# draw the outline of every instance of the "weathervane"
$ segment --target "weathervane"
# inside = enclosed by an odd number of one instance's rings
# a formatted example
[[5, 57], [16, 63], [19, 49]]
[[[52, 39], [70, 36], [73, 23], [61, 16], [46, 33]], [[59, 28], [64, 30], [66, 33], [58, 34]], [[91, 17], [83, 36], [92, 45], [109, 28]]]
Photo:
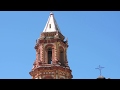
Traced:
[[98, 68], [94, 68], [97, 69], [99, 69], [100, 73], [100, 77], [101, 75], [101, 69], [105, 67], [101, 67], [100, 64]]

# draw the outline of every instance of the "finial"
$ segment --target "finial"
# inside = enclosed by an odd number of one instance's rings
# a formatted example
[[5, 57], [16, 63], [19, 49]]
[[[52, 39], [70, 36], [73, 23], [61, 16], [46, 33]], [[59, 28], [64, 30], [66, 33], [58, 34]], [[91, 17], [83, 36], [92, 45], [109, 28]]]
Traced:
[[101, 67], [100, 64], [98, 68], [94, 68], [97, 69], [99, 69], [100, 71], [100, 75], [101, 77], [101, 69], [105, 67]]
[[53, 15], [53, 12], [51, 10], [50, 15]]

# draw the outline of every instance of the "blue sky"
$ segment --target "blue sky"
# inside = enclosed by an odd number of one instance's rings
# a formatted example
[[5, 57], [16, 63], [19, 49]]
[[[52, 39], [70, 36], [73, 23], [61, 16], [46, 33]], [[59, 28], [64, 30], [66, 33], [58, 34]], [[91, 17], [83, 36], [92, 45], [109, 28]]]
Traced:
[[[68, 59], [69, 65], [72, 71], [73, 77], [73, 79], [96, 79], [99, 75], [99, 70], [94, 69], [100, 65], [104, 67], [105, 67], [102, 71], [102, 75], [107, 78], [118, 79], [120, 78], [120, 71], [119, 73], [120, 67], [120, 12], [118, 11], [53, 11], [54, 14], [58, 24], [62, 33], [65, 37], [68, 37], [68, 41], [69, 45], [67, 56], [68, 54]], [[3, 79], [30, 79], [31, 77], [29, 74], [32, 68], [34, 60], [35, 60], [35, 53], [36, 53], [34, 48], [36, 39], [40, 37], [40, 34], [43, 30], [47, 21], [50, 11], [1, 11], [0, 14], [0, 78]]]

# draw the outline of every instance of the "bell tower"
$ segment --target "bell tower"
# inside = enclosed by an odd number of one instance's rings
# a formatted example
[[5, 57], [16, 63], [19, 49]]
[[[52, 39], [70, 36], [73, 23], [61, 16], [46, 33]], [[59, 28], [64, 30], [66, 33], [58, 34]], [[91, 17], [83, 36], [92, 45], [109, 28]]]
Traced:
[[32, 77], [32, 79], [72, 79], [73, 76], [72, 75], [70, 68], [68, 64], [67, 56], [68, 40], [64, 40], [65, 38], [62, 34], [60, 30], [54, 17], [54, 14], [51, 12], [45, 27], [38, 40], [36, 40], [35, 51], [36, 49], [36, 58], [34, 62], [33, 67], [31, 71], [29, 73]]

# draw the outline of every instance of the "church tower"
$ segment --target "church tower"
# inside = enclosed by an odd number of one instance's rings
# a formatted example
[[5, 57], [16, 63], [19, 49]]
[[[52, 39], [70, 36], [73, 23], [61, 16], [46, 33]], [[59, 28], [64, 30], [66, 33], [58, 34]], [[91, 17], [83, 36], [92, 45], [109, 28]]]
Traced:
[[51, 12], [45, 27], [38, 40], [36, 40], [35, 51], [36, 49], [36, 58], [34, 62], [33, 67], [30, 73], [29, 73], [32, 77], [32, 79], [72, 79], [72, 74], [70, 68], [68, 64], [67, 56], [68, 40], [64, 40], [65, 38], [62, 34], [60, 30], [54, 17], [54, 14]]

